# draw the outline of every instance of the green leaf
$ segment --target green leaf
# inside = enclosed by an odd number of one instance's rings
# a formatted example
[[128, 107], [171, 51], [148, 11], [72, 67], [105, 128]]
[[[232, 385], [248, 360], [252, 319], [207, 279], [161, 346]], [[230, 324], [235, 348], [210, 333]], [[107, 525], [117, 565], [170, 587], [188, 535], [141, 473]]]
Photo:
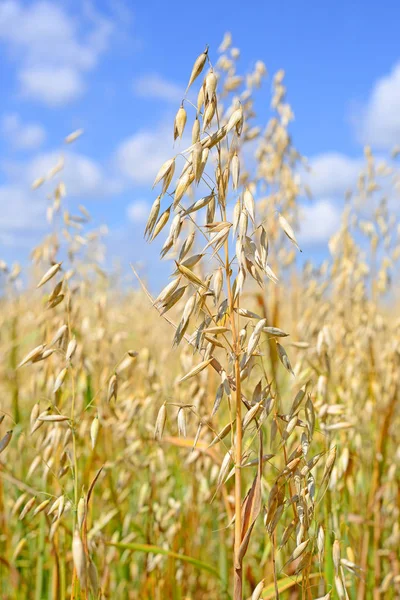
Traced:
[[186, 555], [177, 553], [157, 546], [148, 544], [115, 542], [108, 542], [107, 545], [123, 549], [128, 549], [134, 551], [156, 554], [168, 556], [191, 564], [199, 569], [209, 572], [219, 579], [220, 577], [218, 570], [214, 566]]

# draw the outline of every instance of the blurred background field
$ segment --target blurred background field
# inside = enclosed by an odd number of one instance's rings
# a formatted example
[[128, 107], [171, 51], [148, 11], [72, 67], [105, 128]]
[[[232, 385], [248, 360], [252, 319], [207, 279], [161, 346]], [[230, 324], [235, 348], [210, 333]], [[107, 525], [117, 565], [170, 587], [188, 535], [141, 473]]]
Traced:
[[[88, 521], [88, 541], [106, 598], [192, 598], [221, 597], [230, 573], [231, 532], [227, 529], [232, 511], [231, 485], [214, 497], [223, 448], [206, 449], [220, 427], [215, 418], [201, 436], [197, 451], [191, 452], [199, 415], [209, 415], [215, 399], [216, 373], [201, 374], [194, 383], [177, 386], [176, 381], [195, 360], [189, 348], [171, 352], [171, 327], [162, 322], [142, 291], [121, 292], [96, 271], [86, 278], [84, 269], [71, 289], [70, 325], [79, 345], [74, 363], [76, 406], [82, 417], [78, 424], [77, 453], [80, 478], [79, 495], [88, 488], [99, 468], [103, 469], [95, 486]], [[268, 296], [253, 291], [250, 304], [258, 312], [273, 315], [273, 324], [292, 332], [287, 346], [297, 378], [293, 390], [310, 377], [315, 384], [313, 394], [317, 417], [312, 453], [324, 452], [334, 444], [338, 454], [329, 485], [324, 485], [317, 500], [316, 521], [324, 526], [326, 541], [321, 564], [315, 556], [310, 581], [311, 598], [333, 584], [332, 541], [339, 538], [343, 558], [362, 567], [363, 571], [348, 569], [345, 575], [349, 597], [370, 597], [397, 598], [399, 583], [399, 457], [398, 422], [399, 322], [392, 309], [373, 301], [368, 288], [373, 284], [357, 259], [357, 250], [344, 228], [342, 245], [332, 266], [290, 274], [284, 293], [278, 287]], [[1, 302], [2, 434], [13, 428], [12, 441], [3, 454], [1, 470], [2, 548], [1, 585], [3, 598], [69, 597], [72, 564], [71, 547], [73, 500], [70, 453], [65, 451], [66, 426], [44, 424], [34, 435], [30, 435], [30, 413], [37, 402], [42, 412], [53, 402], [51, 390], [62, 365], [62, 356], [15, 370], [22, 357], [43, 339], [50, 339], [61, 323], [59, 310], [47, 311], [39, 291], [17, 294], [8, 280]], [[269, 587], [272, 582], [271, 540], [260, 520], [251, 543], [245, 575], [247, 593], [264, 577]], [[189, 398], [197, 414], [188, 414], [187, 439], [178, 436], [175, 407], [170, 407], [163, 441], [155, 443], [152, 431], [162, 402], [185, 403]], [[22, 522], [17, 519], [25, 503], [36, 495], [35, 508], [48, 497], [52, 501], [64, 492], [67, 505], [59, 527], [50, 542], [52, 517], [28, 514]], [[291, 588], [279, 597], [302, 598], [294, 566], [284, 567], [289, 550], [278, 553], [278, 573]], [[292, 386], [273, 352], [266, 351], [266, 366], [277, 371], [278, 391], [287, 406]], [[107, 403], [108, 380], [120, 361], [118, 399], [113, 405]], [[265, 471], [264, 491], [267, 496], [282, 458], [277, 457]], [[90, 439], [91, 422], [98, 416], [100, 427], [94, 451]], [[292, 517], [287, 507], [277, 534], [277, 545]], [[158, 553], [165, 549], [200, 561], [194, 564]], [[70, 391], [61, 396], [61, 408], [70, 404]], [[365, 596], [358, 596], [362, 580], [366, 587]], [[150, 555], [143, 543], [158, 547]], [[274, 598], [271, 587], [262, 597]], [[121, 547], [108, 546], [111, 542], [122, 543]], [[321, 478], [324, 465], [316, 467]], [[226, 419], [226, 409], [218, 418]]]

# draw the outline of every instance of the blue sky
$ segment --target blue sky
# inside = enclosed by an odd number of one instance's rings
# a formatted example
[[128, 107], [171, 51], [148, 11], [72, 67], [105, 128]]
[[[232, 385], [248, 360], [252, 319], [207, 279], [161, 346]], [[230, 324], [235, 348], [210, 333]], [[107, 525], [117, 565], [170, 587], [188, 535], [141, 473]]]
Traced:
[[[310, 181], [314, 194], [314, 204], [305, 206], [301, 240], [308, 256], [324, 255], [328, 238], [338, 223], [343, 194], [355, 181], [362, 162], [362, 146], [366, 141], [383, 154], [400, 142], [400, 61], [398, 39], [400, 6], [397, 2], [345, 1], [327, 2], [242, 2], [222, 0], [200, 4], [175, 2], [80, 1], [0, 0], [0, 165], [0, 259], [26, 262], [30, 247], [43, 236], [47, 189], [31, 192], [30, 182], [57, 161], [64, 136], [79, 127], [86, 132], [66, 153], [65, 177], [72, 207], [82, 202], [93, 214], [94, 224], [106, 223], [110, 229], [109, 246], [111, 254], [123, 262], [144, 260], [155, 278], [160, 271], [156, 252], [142, 241], [145, 214], [153, 200], [152, 181], [159, 165], [170, 155], [173, 118], [196, 56], [209, 44], [212, 59], [226, 31], [231, 31], [234, 45], [242, 50], [238, 66], [244, 73], [259, 59], [264, 61], [270, 74], [284, 67], [289, 99], [296, 115], [291, 130], [296, 147], [309, 158], [314, 171]], [[268, 115], [269, 81], [257, 99], [258, 113]]]

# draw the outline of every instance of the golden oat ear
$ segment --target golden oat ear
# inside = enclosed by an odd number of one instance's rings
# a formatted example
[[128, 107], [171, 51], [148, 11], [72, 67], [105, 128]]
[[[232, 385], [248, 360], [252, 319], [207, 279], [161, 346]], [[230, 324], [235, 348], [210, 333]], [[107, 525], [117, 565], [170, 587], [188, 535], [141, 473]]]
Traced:
[[204, 52], [198, 56], [194, 63], [187, 88], [185, 93], [186, 95], [190, 87], [197, 77], [199, 76], [203, 69], [206, 62], [207, 57], [208, 53], [208, 46], [206, 46], [206, 48]]

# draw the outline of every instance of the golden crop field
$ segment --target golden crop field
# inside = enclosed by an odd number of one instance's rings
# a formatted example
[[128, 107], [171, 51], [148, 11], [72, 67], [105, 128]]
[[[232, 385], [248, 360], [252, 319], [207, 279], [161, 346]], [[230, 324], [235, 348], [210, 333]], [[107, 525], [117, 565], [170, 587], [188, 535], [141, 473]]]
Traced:
[[[300, 179], [308, 164], [294, 145], [288, 130], [293, 116], [281, 70], [270, 76], [260, 60], [250, 73], [239, 74], [228, 35], [218, 53], [213, 47], [200, 53], [187, 77], [188, 89], [170, 129], [183, 143], [155, 173], [154, 201], [144, 234], [162, 244], [160, 255], [170, 276], [165, 288], [149, 292], [146, 274], [132, 264], [130, 289], [102, 267], [102, 234], [92, 229], [86, 207], [70, 212], [62, 161], [32, 182], [39, 195], [43, 181], [54, 181], [54, 191], [48, 202], [48, 235], [32, 251], [28, 268], [1, 263], [0, 332], [0, 594], [2, 599], [257, 600], [333, 599], [384, 600], [400, 598], [400, 325], [396, 305], [396, 267], [400, 251], [400, 229], [389, 199], [400, 185], [393, 167], [397, 150], [384, 161], [366, 147], [364, 166], [346, 199], [340, 227], [329, 243], [330, 258], [317, 265], [302, 256], [295, 234], [302, 219], [297, 197], [313, 194]], [[254, 114], [253, 93], [260, 85], [271, 85], [271, 115]], [[66, 137], [65, 144], [72, 144], [81, 132]]]

